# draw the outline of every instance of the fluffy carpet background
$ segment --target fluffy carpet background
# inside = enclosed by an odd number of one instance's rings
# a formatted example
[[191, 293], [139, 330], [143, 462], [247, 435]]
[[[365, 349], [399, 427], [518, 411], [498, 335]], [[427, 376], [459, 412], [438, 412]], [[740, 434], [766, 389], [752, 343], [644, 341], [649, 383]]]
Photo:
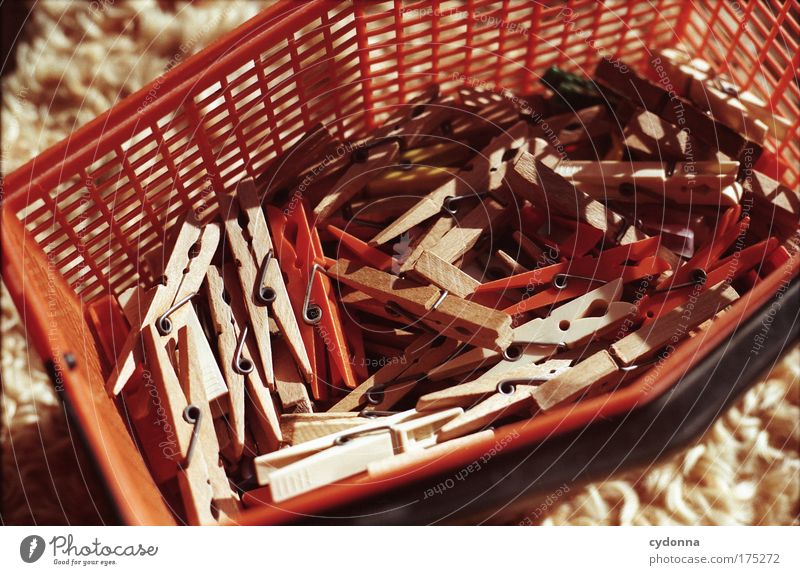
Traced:
[[[173, 2], [164, 0], [71, 2], [50, 0], [36, 3], [16, 52], [17, 69], [2, 79], [2, 145], [3, 173], [8, 173], [163, 72], [165, 68], [195, 52], [222, 33], [227, 32], [268, 4], [263, 1]], [[560, 490], [509, 521], [524, 524], [798, 524], [800, 510], [800, 348], [795, 348], [730, 410], [721, 417], [698, 444], [652, 468], [628, 472], [608, 481]], [[23, 324], [4, 287], [2, 293], [2, 505], [0, 519], [5, 524], [79, 524], [100, 522], [108, 507], [102, 497], [87, 499], [81, 494], [102, 492], [81, 470], [86, 462], [39, 358], [27, 346]]]

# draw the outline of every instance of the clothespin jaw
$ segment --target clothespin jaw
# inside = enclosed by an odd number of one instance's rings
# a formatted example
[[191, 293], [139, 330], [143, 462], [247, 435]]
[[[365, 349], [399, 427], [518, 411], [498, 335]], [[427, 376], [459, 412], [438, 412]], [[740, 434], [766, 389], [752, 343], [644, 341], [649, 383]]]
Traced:
[[681, 204], [729, 205], [738, 205], [742, 196], [743, 188], [736, 180], [740, 164], [734, 161], [726, 162], [713, 161], [707, 162], [679, 163], [666, 165], [659, 162], [628, 162], [606, 161], [595, 162], [577, 161], [562, 161], [556, 168], [556, 172], [593, 198], [607, 200], [663, 203], [665, 199]]
[[356, 382], [350, 359], [349, 349], [344, 337], [340, 315], [330, 282], [325, 272], [325, 258], [317, 232], [309, 225], [303, 203], [297, 201], [294, 205], [290, 204], [283, 210], [269, 205], [266, 209], [281, 268], [287, 279], [287, 288], [301, 331], [305, 346], [310, 356], [318, 358], [314, 377], [311, 382], [312, 394], [315, 399], [327, 397], [329, 391], [320, 380], [320, 357], [326, 358], [330, 368], [331, 388], [355, 388]]

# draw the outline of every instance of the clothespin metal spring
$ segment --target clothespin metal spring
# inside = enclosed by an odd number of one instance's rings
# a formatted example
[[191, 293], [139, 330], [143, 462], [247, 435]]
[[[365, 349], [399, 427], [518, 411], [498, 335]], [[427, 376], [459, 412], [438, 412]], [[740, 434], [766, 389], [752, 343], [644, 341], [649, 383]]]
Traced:
[[324, 268], [315, 262], [312, 267], [307, 286], [302, 309], [302, 316], [305, 323], [309, 325], [316, 325], [322, 320], [322, 310], [320, 306], [311, 303], [311, 294], [313, 282], [315, 275], [318, 271], [324, 273]]
[[173, 324], [169, 317], [173, 313], [197, 295], [197, 291], [183, 298], [174, 304], [169, 308], [160, 316], [156, 319], [156, 328], [162, 336], [167, 335], [172, 332]]
[[273, 258], [273, 251], [271, 248], [265, 256], [263, 261], [261, 267], [256, 288], [256, 298], [262, 305], [268, 305], [274, 302], [277, 296], [275, 289], [265, 284], [269, 266]]
[[188, 448], [185, 463], [177, 465], [181, 469], [186, 469], [190, 464], [200, 431], [200, 426], [202, 418], [202, 411], [197, 405], [189, 403], [183, 411], [183, 420], [192, 425], [193, 425], [193, 429], [191, 439]]
[[233, 361], [233, 367], [235, 371], [241, 375], [245, 375], [251, 373], [254, 369], [254, 365], [251, 360], [243, 356], [243, 351], [249, 327], [245, 326], [240, 334]]
[[489, 192], [481, 192], [473, 195], [455, 196], [446, 196], [442, 202], [442, 211], [452, 216], [456, 216], [458, 212], [457, 204], [471, 198], [483, 199], [488, 196]]
[[338, 446], [343, 445], [351, 440], [362, 436], [371, 435], [376, 433], [391, 432], [394, 428], [390, 425], [371, 427], [370, 429], [360, 431], [356, 431], [339, 435], [333, 440], [333, 445]]

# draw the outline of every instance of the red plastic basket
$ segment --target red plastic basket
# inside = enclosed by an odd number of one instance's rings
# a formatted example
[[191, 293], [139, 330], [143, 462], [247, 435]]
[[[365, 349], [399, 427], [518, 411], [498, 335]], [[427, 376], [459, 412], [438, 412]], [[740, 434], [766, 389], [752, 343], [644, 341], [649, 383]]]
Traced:
[[[595, 2], [582, 0], [551, 6], [525, 0], [446, 2], [317, 2], [276, 4], [127, 99], [6, 177], [3, 208], [3, 274], [33, 342], [64, 389], [124, 521], [134, 523], [173, 522], [113, 403], [105, 393], [97, 350], [84, 320], [83, 303], [105, 293], [118, 294], [137, 282], [152, 282], [154, 274], [143, 254], [159, 249], [180, 215], [191, 209], [210, 219], [216, 206], [211, 187], [229, 192], [240, 178], [255, 175], [314, 124], [324, 121], [343, 141], [368, 132], [397, 105], [408, 101], [434, 82], [450, 91], [464, 80], [523, 95], [539, 88], [539, 73], [551, 65], [590, 74], [601, 51], [634, 64], [645, 61], [650, 51], [670, 46], [701, 55], [743, 87], [766, 99], [777, 113], [793, 120], [789, 138], [766, 144], [785, 165], [781, 173], [769, 174], [794, 187], [800, 177], [798, 86], [800, 11], [796, 2], [698, 3], [678, 0]], [[593, 417], [621, 412], [666, 390], [701, 354], [722, 341], [740, 318], [775, 291], [778, 279], [763, 281], [700, 341], [691, 342], [670, 358], [656, 385], [637, 384], [598, 400], [500, 430], [520, 446], [558, 431], [581, 425]], [[281, 521], [297, 511], [310, 512], [407, 481], [409, 474], [385, 478], [378, 487], [362, 482], [321, 490], [291, 502], [284, 508], [255, 510], [246, 521]], [[456, 466], [476, 455], [464, 449], [413, 473], [424, 474]], [[791, 274], [797, 273], [797, 257], [791, 263]]]

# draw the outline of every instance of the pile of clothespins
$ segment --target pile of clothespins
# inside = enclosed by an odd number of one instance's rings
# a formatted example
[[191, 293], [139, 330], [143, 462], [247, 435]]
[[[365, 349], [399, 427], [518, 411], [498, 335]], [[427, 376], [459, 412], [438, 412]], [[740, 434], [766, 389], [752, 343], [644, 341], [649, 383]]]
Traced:
[[[261, 501], [280, 502], [326, 485], [457, 446], [509, 420], [531, 417], [629, 384], [788, 259], [796, 247], [797, 195], [761, 172], [778, 164], [763, 148], [765, 138], [785, 135], [787, 123], [751, 94], [741, 94], [701, 62], [668, 50], [645, 78], [617, 62], [601, 61], [593, 81], [553, 68], [543, 77], [547, 92], [524, 99], [466, 86], [445, 97], [433, 89], [403, 107], [361, 142], [341, 142], [322, 124], [309, 132], [256, 177], [240, 181], [234, 195], [219, 195], [219, 218], [203, 225], [187, 215], [168, 244], [160, 282], [90, 304], [90, 317], [108, 365], [108, 388], [118, 399], [157, 484], [189, 523], [215, 523]], [[661, 71], [674, 86], [665, 89]]]

